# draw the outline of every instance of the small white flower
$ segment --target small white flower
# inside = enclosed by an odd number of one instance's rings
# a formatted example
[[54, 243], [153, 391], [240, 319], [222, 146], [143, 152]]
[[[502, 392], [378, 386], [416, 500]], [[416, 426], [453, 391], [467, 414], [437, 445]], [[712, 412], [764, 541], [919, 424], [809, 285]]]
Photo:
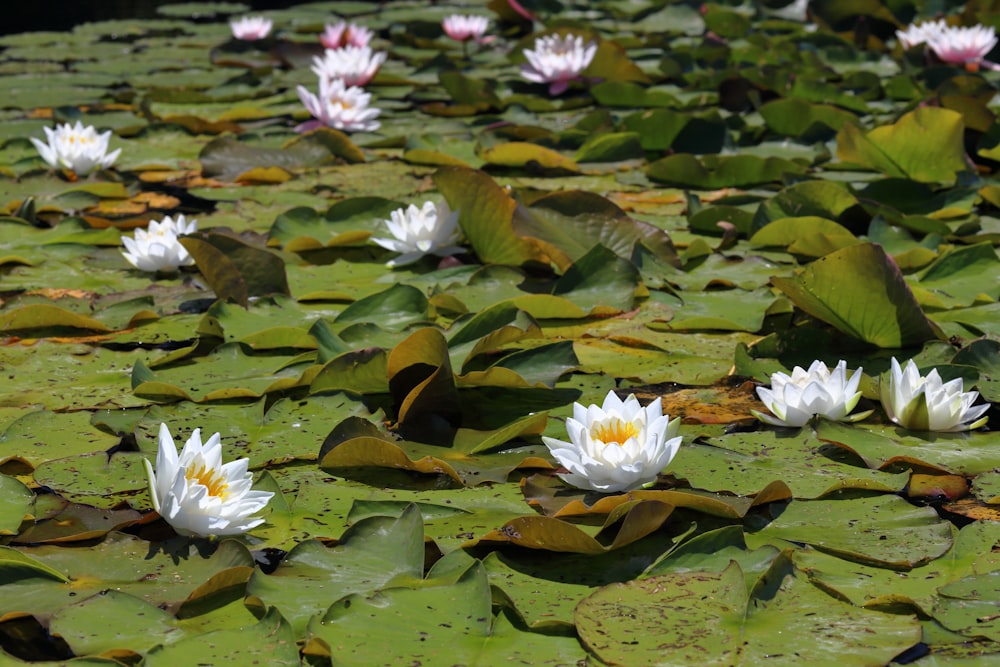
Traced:
[[489, 19], [483, 16], [469, 15], [460, 15], [457, 14], [446, 17], [442, 22], [442, 27], [446, 34], [452, 39], [462, 42], [473, 40], [480, 42], [482, 38], [489, 26]]
[[928, 33], [926, 43], [934, 52], [940, 60], [948, 64], [977, 66], [984, 63], [983, 59], [999, 43], [994, 28], [980, 25], [969, 27], [956, 27], [946, 26], [939, 30]]
[[926, 376], [921, 376], [912, 358], [903, 370], [893, 356], [889, 377], [880, 382], [881, 402], [889, 418], [898, 425], [911, 430], [944, 432], [969, 430], [978, 428], [986, 423], [988, 417], [981, 417], [990, 407], [989, 403], [972, 406], [979, 394], [975, 391], [963, 392], [963, 379], [957, 378], [944, 383], [935, 368]]
[[253, 41], [262, 39], [268, 36], [273, 27], [273, 20], [260, 16], [248, 16], [230, 21], [230, 25], [232, 33], [235, 38], [240, 40]]
[[326, 49], [340, 49], [348, 46], [363, 47], [369, 44], [374, 35], [370, 29], [351, 23], [341, 21], [335, 24], [327, 24], [324, 31], [318, 38]]
[[364, 86], [372, 80], [387, 57], [387, 52], [373, 52], [369, 46], [347, 46], [339, 49], [326, 49], [323, 57], [314, 57], [312, 71], [317, 74], [320, 78], [329, 80], [340, 79], [348, 86]]
[[934, 21], [928, 21], [918, 24], [911, 24], [904, 30], [897, 30], [895, 35], [904, 49], [909, 49], [920, 44], [924, 44], [929, 42], [931, 37], [938, 34], [947, 28], [946, 22], [942, 19]]
[[121, 149], [117, 149], [108, 155], [107, 151], [111, 134], [110, 130], [98, 135], [93, 125], [84, 127], [79, 120], [75, 125], [59, 124], [54, 131], [48, 127], [43, 128], [47, 136], [48, 144], [34, 137], [29, 138], [41, 156], [50, 166], [71, 171], [78, 176], [87, 175], [96, 168], [104, 169], [110, 167], [120, 154]]
[[677, 452], [682, 440], [678, 435], [679, 417], [672, 420], [663, 413], [659, 397], [644, 408], [632, 394], [624, 402], [611, 390], [600, 407], [593, 404], [586, 408], [578, 403], [574, 403], [574, 416], [565, 421], [570, 443], [545, 436], [541, 439], [556, 459], [569, 472], [558, 474], [564, 481], [579, 488], [603, 492], [612, 492], [632, 490], [656, 480], [657, 476], [670, 462]]
[[299, 125], [295, 130], [301, 132], [325, 126], [349, 132], [366, 131], [374, 131], [380, 128], [380, 122], [375, 120], [382, 111], [375, 107], [370, 107], [371, 94], [365, 93], [362, 88], [354, 86], [346, 86], [340, 78], [331, 80], [320, 78], [319, 85], [319, 95], [314, 95], [303, 86], [297, 86], [297, 91], [301, 101], [315, 119]]
[[149, 461], [145, 461], [154, 510], [181, 535], [206, 537], [241, 534], [263, 523], [264, 519], [253, 516], [267, 505], [274, 493], [251, 490], [252, 475], [248, 470], [249, 459], [243, 458], [223, 464], [220, 434], [215, 432], [203, 446], [199, 429], [195, 429], [185, 444], [179, 456], [173, 439], [166, 424], [161, 423], [155, 473]]
[[522, 65], [522, 77], [533, 82], [550, 84], [549, 91], [551, 95], [558, 95], [566, 90], [570, 82], [578, 78], [583, 70], [589, 65], [597, 51], [597, 45], [592, 42], [584, 43], [580, 35], [549, 35], [539, 38], [534, 45], [534, 50], [526, 49], [523, 52], [530, 64]]
[[403, 254], [386, 264], [390, 267], [400, 266], [412, 263], [424, 256], [430, 254], [442, 257], [464, 252], [459, 244], [458, 211], [451, 211], [446, 202], [436, 203], [427, 200], [420, 209], [411, 204], [405, 209], [398, 209], [390, 213], [391, 219], [384, 221], [394, 238], [372, 238], [374, 242], [385, 248]]
[[780, 372], [771, 375], [771, 389], [758, 387], [757, 392], [761, 400], [777, 418], [751, 410], [758, 419], [772, 425], [787, 427], [801, 427], [817, 415], [836, 421], [857, 421], [871, 414], [871, 410], [849, 416], [862, 395], [857, 389], [862, 376], [860, 368], [853, 372], [848, 381], [846, 374], [846, 361], [840, 360], [832, 373], [825, 363], [817, 360], [812, 363], [807, 371], [798, 366], [794, 368], [791, 376]]
[[168, 216], [161, 221], [150, 221], [147, 229], [137, 228], [134, 233], [134, 238], [121, 237], [126, 249], [123, 254], [126, 259], [139, 270], [152, 272], [161, 271], [172, 271], [180, 267], [194, 264], [194, 260], [177, 238], [182, 235], [194, 233], [197, 228], [197, 220], [186, 221], [183, 214], [179, 214], [175, 220]]

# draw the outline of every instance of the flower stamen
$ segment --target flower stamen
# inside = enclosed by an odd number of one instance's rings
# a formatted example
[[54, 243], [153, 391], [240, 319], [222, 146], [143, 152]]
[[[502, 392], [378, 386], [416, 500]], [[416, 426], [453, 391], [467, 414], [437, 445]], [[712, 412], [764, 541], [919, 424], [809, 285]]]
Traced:
[[627, 422], [617, 417], [613, 417], [605, 421], [594, 425], [590, 431], [591, 438], [609, 444], [616, 444], [620, 446], [633, 437], [637, 437], [641, 434], [639, 430], [632, 422]]
[[204, 463], [190, 468], [185, 471], [185, 478], [190, 482], [200, 484], [207, 488], [209, 495], [223, 499], [227, 496], [228, 484], [226, 478], [222, 475], [221, 470], [208, 468]]

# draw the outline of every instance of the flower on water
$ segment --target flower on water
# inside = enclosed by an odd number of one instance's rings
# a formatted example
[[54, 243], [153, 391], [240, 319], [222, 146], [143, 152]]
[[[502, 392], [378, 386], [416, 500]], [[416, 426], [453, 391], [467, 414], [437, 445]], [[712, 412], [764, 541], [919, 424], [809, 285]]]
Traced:
[[137, 228], [134, 233], [134, 238], [123, 237], [122, 241], [126, 249], [123, 254], [126, 259], [139, 270], [151, 272], [176, 270], [180, 266], [194, 265], [194, 260], [177, 238], [182, 235], [194, 233], [197, 228], [197, 220], [186, 221], [183, 214], [179, 214], [175, 220], [168, 216], [159, 221], [150, 221], [147, 229]]
[[325, 126], [349, 132], [364, 131], [376, 131], [381, 125], [376, 119], [382, 111], [375, 107], [369, 107], [371, 95], [358, 86], [346, 86], [342, 79], [327, 80], [321, 77], [319, 81], [319, 95], [314, 95], [301, 85], [297, 86], [298, 95], [305, 106], [315, 119], [299, 125], [295, 131], [303, 132]]
[[260, 16], [248, 16], [230, 21], [231, 32], [236, 39], [250, 41], [259, 40], [268, 36], [273, 26], [273, 20]]
[[87, 175], [96, 168], [104, 169], [110, 167], [120, 154], [121, 148], [107, 154], [111, 130], [98, 134], [93, 126], [84, 126], [78, 120], [75, 125], [59, 124], [54, 131], [48, 127], [43, 128], [47, 136], [47, 143], [33, 137], [29, 138], [41, 156], [50, 166], [71, 171], [78, 176]]
[[904, 30], [900, 30], [896, 31], [896, 37], [904, 49], [910, 49], [920, 44], [924, 44], [930, 41], [931, 36], [936, 35], [947, 28], [946, 22], [942, 19], [934, 21], [928, 21], [918, 24], [911, 24]]
[[167, 426], [161, 423], [155, 473], [149, 461], [145, 462], [154, 509], [181, 535], [206, 537], [241, 534], [263, 523], [264, 519], [253, 516], [267, 505], [274, 493], [251, 490], [252, 475], [248, 470], [249, 459], [243, 458], [223, 464], [220, 434], [215, 432], [203, 445], [199, 429], [194, 430], [178, 456], [176, 446]]
[[401, 266], [412, 263], [429, 254], [444, 257], [463, 252], [463, 248], [459, 244], [458, 211], [451, 211], [446, 202], [435, 203], [427, 200], [420, 209], [411, 204], [405, 209], [398, 209], [390, 213], [391, 219], [384, 221], [394, 238], [372, 238], [374, 242], [385, 248], [403, 254], [387, 263], [389, 267]]
[[467, 15], [460, 15], [457, 14], [446, 17], [442, 22], [442, 27], [446, 34], [452, 39], [462, 42], [473, 40], [480, 42], [482, 38], [489, 26], [489, 19], [483, 16]]
[[368, 45], [374, 35], [370, 29], [351, 23], [341, 21], [335, 24], [327, 24], [324, 31], [318, 38], [326, 49], [339, 49], [348, 46], [363, 47]]
[[339, 49], [326, 49], [323, 57], [314, 57], [312, 71], [318, 75], [321, 80], [325, 79], [329, 80], [340, 79], [348, 86], [364, 86], [372, 80], [387, 57], [387, 52], [373, 52], [369, 46], [347, 46]]
[[558, 95], [566, 90], [570, 82], [580, 77], [581, 72], [588, 66], [593, 59], [598, 46], [592, 42], [584, 43], [580, 35], [550, 35], [539, 38], [534, 45], [534, 49], [525, 49], [523, 53], [530, 63], [522, 66], [522, 76], [532, 82], [550, 84], [549, 91], [551, 95]]
[[857, 389], [862, 376], [860, 367], [847, 379], [846, 362], [841, 359], [832, 372], [823, 361], [815, 360], [807, 371], [797, 365], [790, 376], [781, 372], [771, 374], [771, 388], [757, 387], [757, 393], [761, 400], [775, 417], [751, 410], [758, 419], [772, 425], [787, 427], [801, 427], [817, 415], [836, 421], [857, 421], [871, 414], [871, 410], [849, 416], [862, 395]]
[[633, 394], [623, 401], [611, 390], [600, 407], [593, 405], [586, 407], [574, 402], [574, 416], [565, 421], [570, 443], [545, 436], [541, 439], [556, 459], [568, 472], [558, 474], [564, 481], [579, 488], [603, 492], [611, 492], [632, 490], [656, 480], [657, 476], [673, 459], [682, 441], [678, 435], [679, 419], [670, 420], [668, 415], [663, 415], [659, 397], [643, 409]]
[[969, 27], [954, 27], [946, 26], [939, 30], [929, 33], [927, 37], [927, 44], [940, 60], [948, 64], [963, 65], [976, 67], [983, 63], [993, 68], [993, 63], [984, 63], [985, 56], [997, 45], [998, 41], [994, 28], [980, 25]]
[[910, 430], [946, 432], [968, 430], [978, 428], [986, 423], [988, 417], [981, 417], [990, 408], [989, 404], [972, 406], [979, 394], [975, 391], [963, 392], [963, 379], [957, 378], [944, 383], [937, 370], [933, 370], [925, 376], [921, 376], [912, 359], [907, 362], [906, 367], [902, 369], [896, 359], [892, 357], [890, 373], [887, 382], [884, 378], [880, 384], [881, 402], [889, 418], [898, 425]]

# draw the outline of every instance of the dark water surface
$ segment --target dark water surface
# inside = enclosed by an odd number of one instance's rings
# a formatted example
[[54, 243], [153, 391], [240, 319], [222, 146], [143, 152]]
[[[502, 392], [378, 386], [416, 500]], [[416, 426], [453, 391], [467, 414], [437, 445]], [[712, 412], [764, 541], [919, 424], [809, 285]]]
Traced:
[[[60, 0], [27, 2], [23, 1], [5, 0], [4, 5], [4, 17], [0, 25], [0, 34], [11, 34], [32, 31], [63, 31], [85, 22], [127, 18], [157, 18], [157, 7], [170, 4], [178, 4], [184, 0]], [[248, 5], [255, 10], [280, 9], [303, 3], [299, 0], [240, 0], [242, 4]]]

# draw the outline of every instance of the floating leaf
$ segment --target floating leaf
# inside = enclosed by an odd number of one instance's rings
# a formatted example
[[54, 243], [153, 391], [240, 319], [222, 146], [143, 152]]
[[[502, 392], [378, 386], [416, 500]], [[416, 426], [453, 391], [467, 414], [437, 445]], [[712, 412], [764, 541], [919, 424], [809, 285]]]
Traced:
[[702, 189], [717, 189], [727, 187], [745, 187], [783, 180], [787, 177], [804, 174], [807, 168], [795, 162], [775, 157], [763, 158], [751, 155], [722, 156], [706, 155], [700, 159], [688, 153], [679, 153], [649, 164], [647, 174], [651, 179], [678, 187], [692, 187]]
[[881, 126], [865, 132], [853, 124], [844, 125], [837, 136], [837, 155], [842, 160], [879, 171], [889, 176], [907, 178], [922, 182], [939, 182], [954, 183], [957, 174], [968, 171], [962, 139], [964, 126], [961, 114], [944, 108], [924, 106], [904, 114], [895, 124]]
[[865, 243], [850, 246], [819, 259], [797, 276], [772, 278], [773, 284], [780, 289], [802, 310], [863, 341], [885, 348], [895, 348], [912, 346], [937, 337], [936, 328], [922, 312], [896, 265], [878, 245]]
[[[744, 574], [735, 562], [720, 573], [673, 573], [604, 587], [580, 603], [576, 610], [577, 629], [584, 644], [604, 662], [622, 664], [672, 664], [741, 665], [762, 664], [777, 655], [794, 655], [797, 660], [865, 667], [884, 663], [920, 639], [919, 623], [910, 617], [861, 610], [832, 598], [794, 574], [780, 558], [748, 597]], [[717, 629], [711, 633], [704, 633], [706, 627]], [[817, 641], [817, 637], [829, 637], [829, 641]], [[684, 623], [676, 623], [678, 617], [686, 619]]]

